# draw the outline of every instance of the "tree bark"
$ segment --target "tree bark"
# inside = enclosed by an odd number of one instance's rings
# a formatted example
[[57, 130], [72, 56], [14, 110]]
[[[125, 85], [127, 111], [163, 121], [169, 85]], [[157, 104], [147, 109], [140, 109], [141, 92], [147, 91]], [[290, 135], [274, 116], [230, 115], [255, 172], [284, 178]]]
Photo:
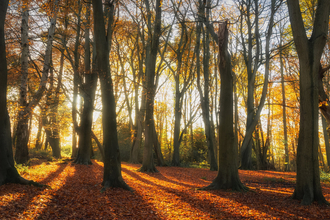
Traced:
[[[81, 14], [82, 6], [80, 2], [80, 0], [78, 0], [79, 9], [78, 9], [76, 33], [75, 43], [74, 50], [74, 61], [71, 60], [71, 64], [73, 67], [74, 76], [73, 77], [73, 91], [72, 112], [72, 124], [73, 122], [72, 131], [72, 158], [76, 158], [78, 152], [77, 143], [77, 133], [76, 129], [78, 129], [77, 114], [77, 103], [78, 93], [79, 75], [78, 71], [79, 67], [79, 55], [78, 48], [80, 43], [80, 39], [81, 19]], [[68, 53], [67, 52], [68, 56], [70, 54], [68, 50], [68, 48], [66, 48]]]
[[330, 167], [330, 150], [329, 135], [327, 129], [327, 124], [325, 119], [322, 115], [322, 125], [324, 138], [326, 153], [327, 162], [327, 166]]
[[145, 0], [145, 3], [148, 14], [148, 31], [149, 29], [148, 38], [146, 60], [146, 81], [147, 85], [146, 90], [146, 108], [145, 131], [145, 141], [144, 145], [142, 166], [138, 171], [145, 172], [158, 172], [154, 164], [153, 149], [153, 139], [154, 131], [153, 127], [154, 107], [155, 87], [155, 83], [156, 63], [159, 44], [159, 40], [161, 33], [161, 11], [162, 13], [161, 4], [161, 0], [156, 0], [155, 11], [156, 9], [154, 24], [153, 33], [150, 32], [152, 31], [151, 24], [151, 12], [149, 2], [149, 0]]
[[28, 28], [29, 11], [28, 2], [23, 0], [22, 11], [21, 39], [22, 50], [21, 61], [21, 72], [20, 97], [20, 109], [18, 115], [17, 129], [16, 147], [16, 152], [15, 157], [16, 163], [20, 164], [25, 163], [29, 160], [28, 147], [29, 134], [28, 129], [28, 121], [30, 117], [30, 113], [26, 113], [25, 109], [27, 106], [27, 93], [28, 71], [28, 61], [29, 49], [28, 32], [29, 26]]
[[220, 61], [219, 65], [219, 69], [221, 80], [220, 106], [219, 144], [219, 167], [217, 176], [210, 185], [203, 189], [231, 189], [237, 191], [245, 191], [248, 189], [241, 182], [238, 175], [237, 158], [237, 152], [234, 139], [233, 120], [233, 80], [231, 62], [231, 58], [227, 50], [228, 44], [228, 22], [224, 22], [219, 25], [219, 39], [218, 43], [219, 49], [219, 57]]
[[283, 121], [284, 142], [285, 150], [285, 171], [289, 171], [290, 169], [289, 151], [288, 146], [287, 128], [286, 117], [286, 98], [285, 94], [284, 75], [283, 65], [282, 48], [282, 31], [280, 34], [280, 48], [279, 52], [280, 60], [281, 81], [282, 93], [282, 101]]
[[154, 150], [156, 155], [158, 166], [164, 166], [165, 164], [163, 154], [162, 154], [160, 142], [158, 140], [157, 131], [156, 133], [155, 123], [153, 119], [153, 133], [154, 131], [153, 135], [154, 141], [153, 139]]
[[91, 6], [87, 5], [86, 13], [86, 17], [85, 42], [85, 82], [82, 88], [82, 92], [84, 100], [84, 105], [82, 113], [80, 126], [79, 133], [79, 144], [77, 157], [75, 163], [79, 164], [83, 164], [87, 165], [92, 163], [90, 159], [91, 155], [91, 137], [93, 117], [94, 102], [95, 98], [95, 94], [97, 83], [97, 76], [95, 71], [91, 71], [90, 58], [90, 38], [89, 34], [90, 18], [90, 7]]
[[[259, 60], [259, 43], [257, 43], [257, 51], [253, 72], [251, 68], [252, 64], [252, 43], [252, 39], [249, 32], [249, 48], [248, 57], [245, 57], [245, 62], [247, 63], [248, 71], [248, 97], [247, 104], [248, 102], [247, 114], [246, 133], [242, 144], [241, 151], [241, 169], [252, 169], [251, 153], [252, 155], [252, 135], [255, 128], [259, 121], [261, 112], [263, 108], [266, 98], [268, 88], [268, 84], [270, 60], [270, 39], [272, 34], [274, 22], [274, 17], [275, 13], [279, 6], [280, 5], [276, 5], [276, 0], [271, 0], [271, 14], [270, 19], [268, 24], [268, 28], [266, 38], [266, 43], [265, 54], [266, 58], [265, 67], [265, 77], [263, 85], [262, 95], [260, 99], [259, 105], [256, 112], [254, 112], [253, 98], [255, 77]], [[257, 37], [256, 41], [259, 42], [258, 15], [258, 10], [259, 4], [257, 0], [255, 2], [256, 15], [256, 19], [255, 34]], [[249, 17], [248, 19], [248, 23], [250, 23]]]
[[21, 177], [17, 171], [14, 165], [11, 137], [10, 121], [7, 109], [7, 101], [6, 97], [7, 89], [7, 70], [6, 51], [4, 33], [4, 25], [8, 4], [9, 0], [2, 0], [0, 3], [0, 186], [7, 183], [15, 183], [26, 184], [42, 186], [32, 181], [29, 181]]
[[[106, 36], [104, 17], [103, 16], [102, 0], [92, 0], [94, 24], [94, 37], [97, 55], [96, 66], [101, 83], [102, 101], [102, 106], [103, 142], [105, 158], [104, 163], [104, 173], [102, 185], [103, 185], [103, 191], [110, 187], [118, 187], [130, 190], [130, 188], [124, 181], [121, 174], [121, 164], [117, 132], [116, 112], [116, 108], [113, 90], [113, 86], [110, 72], [108, 44]], [[109, 4], [113, 4], [115, 2], [109, 2]]]
[[33, 97], [32, 101], [29, 102], [24, 109], [24, 112], [20, 113], [20, 115], [24, 116], [21, 123], [18, 126], [17, 132], [17, 136], [16, 141], [17, 139], [16, 148], [15, 159], [17, 163], [23, 163], [27, 162], [29, 158], [28, 155], [28, 147], [27, 149], [28, 138], [21, 138], [26, 136], [28, 132], [28, 128], [27, 123], [29, 116], [34, 108], [39, 102], [43, 95], [46, 88], [47, 80], [50, 67], [52, 45], [55, 31], [56, 22], [58, 7], [58, 0], [54, 0], [54, 7], [51, 20], [50, 21], [50, 27], [48, 31], [46, 51], [45, 50], [44, 62], [41, 80], [40, 81], [39, 87], [37, 91]]
[[317, 6], [312, 34], [309, 40], [307, 37], [298, 1], [287, 1], [288, 6], [292, 31], [295, 44], [299, 59], [300, 79], [300, 126], [297, 153], [297, 167], [296, 186], [293, 195], [294, 199], [302, 200], [302, 204], [308, 205], [315, 201], [322, 203], [327, 203], [322, 193], [320, 182], [318, 155], [318, 147], [319, 143], [318, 130], [319, 85], [319, 79], [320, 61], [326, 41], [326, 37], [328, 33], [329, 15], [329, 5], [327, 0], [319, 0]]

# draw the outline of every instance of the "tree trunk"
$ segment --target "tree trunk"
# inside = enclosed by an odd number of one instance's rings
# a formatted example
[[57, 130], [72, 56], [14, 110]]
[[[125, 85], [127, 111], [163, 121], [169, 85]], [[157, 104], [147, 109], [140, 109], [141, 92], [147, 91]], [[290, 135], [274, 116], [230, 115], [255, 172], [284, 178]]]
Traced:
[[244, 191], [248, 188], [244, 186], [239, 179], [237, 163], [237, 154], [234, 137], [233, 124], [233, 82], [231, 62], [230, 56], [227, 50], [228, 44], [228, 22], [225, 22], [219, 25], [219, 39], [218, 43], [219, 49], [219, 70], [221, 78], [220, 108], [220, 115], [219, 122], [220, 120], [219, 133], [219, 167], [217, 176], [210, 185], [203, 189], [231, 189], [237, 191]]
[[323, 131], [325, 146], [326, 152], [327, 166], [330, 167], [330, 150], [329, 135], [327, 129], [327, 124], [325, 119], [322, 115], [322, 123]]
[[14, 165], [12, 146], [11, 139], [10, 121], [7, 109], [7, 101], [6, 97], [7, 89], [7, 72], [6, 51], [4, 33], [4, 24], [9, 0], [2, 0], [0, 3], [0, 186], [7, 183], [17, 183], [24, 184], [41, 185], [31, 181], [29, 181], [21, 177], [17, 171]]
[[41, 134], [42, 132], [42, 119], [41, 115], [39, 115], [38, 122], [38, 130], [36, 139], [36, 143], [35, 146], [36, 150], [39, 150], [41, 148], [42, 144]]
[[179, 96], [181, 96], [179, 88], [179, 77], [177, 76], [175, 76], [175, 87], [176, 91], [175, 96], [174, 121], [174, 130], [173, 149], [173, 156], [171, 165], [174, 166], [180, 166], [180, 154], [179, 150], [180, 146], [179, 138], [180, 136], [180, 132], [181, 112], [180, 103], [181, 97]]
[[[84, 105], [82, 113], [80, 126], [79, 133], [79, 144], [77, 157], [75, 163], [88, 165], [92, 163], [90, 159], [91, 155], [91, 137], [93, 117], [95, 94], [97, 83], [97, 76], [94, 71], [91, 71], [90, 64], [90, 45], [89, 28], [85, 28], [85, 82], [83, 86], [82, 92], [84, 100]], [[86, 16], [86, 27], [89, 27], [90, 23], [90, 7], [91, 6], [87, 5]]]
[[[73, 80], [73, 91], [72, 112], [72, 124], [73, 122], [72, 131], [72, 158], [76, 158], [77, 156], [78, 151], [77, 144], [77, 133], [76, 129], [80, 129], [78, 128], [77, 115], [77, 107], [78, 87], [79, 75], [78, 71], [79, 67], [79, 55], [78, 48], [80, 43], [79, 38], [80, 40], [80, 30], [81, 14], [82, 6], [80, 2], [80, 0], [78, 0], [79, 9], [78, 9], [76, 33], [75, 43], [74, 52], [74, 64], [71, 59], [71, 61], [73, 68], [74, 73]], [[69, 54], [69, 52], [67, 49], [67, 54]]]
[[[145, 79], [145, 74], [143, 70], [143, 65], [144, 51], [143, 49], [140, 56], [140, 49], [139, 44], [137, 44], [138, 58], [138, 65], [139, 67], [138, 72], [138, 76], [134, 75], [133, 75], [134, 79], [135, 105], [135, 120], [134, 133], [134, 137], [131, 150], [129, 163], [140, 163], [139, 157], [139, 153], [142, 140], [143, 127], [145, 114], [146, 96], [145, 91], [146, 83], [144, 79], [143, 81], [141, 105], [140, 109], [139, 107], [139, 84], [141, 80], [141, 78]], [[141, 36], [142, 44], [144, 44], [144, 34], [139, 31], [138, 30], [137, 38], [137, 42], [138, 41], [140, 34]], [[133, 67], [133, 62], [131, 62], [132, 70], [133, 73], [135, 73], [135, 71]]]
[[121, 164], [117, 132], [116, 112], [116, 108], [113, 90], [113, 86], [110, 72], [108, 44], [106, 37], [105, 24], [103, 15], [102, 0], [92, 0], [94, 24], [94, 37], [97, 55], [96, 66], [101, 83], [102, 101], [102, 106], [103, 142], [105, 158], [104, 163], [104, 173], [102, 185], [103, 185], [103, 191], [110, 187], [118, 187], [130, 190], [130, 188], [124, 181], [121, 174]]
[[282, 97], [283, 119], [284, 138], [285, 154], [285, 171], [289, 171], [290, 169], [290, 162], [289, 158], [288, 141], [287, 132], [286, 113], [286, 98], [285, 94], [284, 75], [283, 65], [282, 48], [282, 33], [280, 33], [280, 48], [279, 52], [280, 60], [281, 81], [282, 93]]
[[318, 147], [319, 143], [318, 130], [318, 109], [319, 105], [318, 101], [319, 97], [318, 88], [319, 79], [320, 61], [326, 41], [326, 37], [328, 33], [329, 15], [329, 5], [327, 0], [319, 0], [317, 6], [313, 31], [309, 40], [306, 35], [305, 28], [300, 9], [299, 1], [287, 1], [288, 6], [292, 30], [295, 44], [299, 59], [300, 77], [300, 126], [297, 153], [297, 167], [296, 186], [292, 198], [302, 200], [303, 205], [308, 205], [315, 201], [322, 203], [327, 203], [322, 193], [320, 182], [318, 155]]
[[145, 131], [145, 141], [144, 145], [142, 166], [138, 171], [145, 172], [158, 172], [154, 164], [153, 153], [153, 137], [154, 131], [153, 126], [154, 108], [155, 86], [155, 82], [156, 64], [157, 56], [159, 45], [159, 40], [161, 33], [161, 11], [162, 13], [161, 4], [161, 0], [157, 0], [155, 8], [156, 11], [154, 24], [153, 33], [151, 33], [151, 13], [150, 9], [149, 0], [145, 0], [146, 8], [148, 12], [148, 31], [149, 29], [148, 38], [148, 42], [146, 58], [146, 81], [147, 85], [146, 90], [146, 108]]
[[50, 21], [50, 26], [48, 31], [46, 51], [45, 50], [44, 63], [42, 72], [42, 76], [40, 82], [39, 87], [37, 91], [33, 97], [32, 101], [29, 102], [24, 109], [24, 112], [19, 112], [22, 117], [17, 128], [16, 149], [15, 158], [17, 163], [23, 163], [27, 162], [28, 158], [28, 150], [27, 146], [28, 140], [28, 124], [27, 124], [29, 116], [42, 97], [44, 92], [46, 88], [47, 80], [51, 62], [51, 52], [52, 46], [55, 30], [56, 22], [58, 7], [58, 1], [60, 0], [55, 0], [53, 4], [54, 4], [54, 8], [51, 20]]
[[[260, 99], [259, 105], [256, 112], [254, 112], [253, 99], [254, 87], [255, 77], [259, 60], [259, 43], [256, 44], [257, 48], [255, 64], [253, 70], [251, 69], [252, 65], [251, 61], [252, 57], [252, 40], [251, 31], [249, 31], [249, 50], [248, 57], [244, 57], [248, 67], [248, 103], [247, 116], [246, 131], [244, 139], [242, 144], [241, 151], [241, 169], [251, 169], [252, 167], [251, 158], [252, 150], [250, 146], [252, 139], [252, 135], [256, 125], [257, 125], [260, 118], [260, 115], [264, 105], [267, 93], [268, 87], [268, 83], [270, 63], [270, 40], [272, 33], [274, 22], [274, 16], [276, 11], [279, 7], [279, 5], [276, 5], [276, 0], [271, 0], [271, 12], [266, 38], [266, 43], [265, 54], [266, 58], [265, 65], [265, 76], [263, 86], [262, 95]], [[256, 41], [259, 42], [258, 15], [258, 10], [259, 4], [257, 0], [255, 0], [256, 19], [255, 34], [257, 37]], [[248, 23], [250, 23], [249, 14], [248, 15]], [[245, 51], [245, 45], [244, 48]]]
[[153, 140], [154, 149], [156, 156], [158, 164], [156, 165], [160, 166], [164, 166], [165, 164], [163, 156], [161, 149], [160, 143], [159, 143], [157, 134], [155, 126], [155, 123], [153, 119], [153, 129], [154, 135], [153, 133], [154, 142]]
[[21, 60], [21, 68], [22, 76], [21, 74], [20, 95], [20, 109], [18, 115], [17, 131], [16, 146], [16, 152], [15, 157], [16, 163], [20, 164], [25, 163], [29, 160], [28, 149], [29, 132], [28, 131], [28, 121], [30, 117], [30, 113], [26, 114], [28, 113], [24, 110], [27, 106], [27, 92], [28, 70], [29, 43], [28, 40], [28, 28], [29, 30], [28, 23], [29, 14], [28, 12], [29, 8], [27, 2], [23, 0], [22, 13], [21, 38], [22, 51]]

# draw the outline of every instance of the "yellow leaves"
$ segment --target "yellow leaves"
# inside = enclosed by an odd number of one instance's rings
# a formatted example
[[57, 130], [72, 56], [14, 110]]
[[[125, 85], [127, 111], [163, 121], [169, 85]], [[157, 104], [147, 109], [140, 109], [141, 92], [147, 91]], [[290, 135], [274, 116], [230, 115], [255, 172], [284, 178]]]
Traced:
[[319, 107], [326, 106], [330, 105], [328, 103], [328, 101], [321, 101], [323, 102], [319, 102]]

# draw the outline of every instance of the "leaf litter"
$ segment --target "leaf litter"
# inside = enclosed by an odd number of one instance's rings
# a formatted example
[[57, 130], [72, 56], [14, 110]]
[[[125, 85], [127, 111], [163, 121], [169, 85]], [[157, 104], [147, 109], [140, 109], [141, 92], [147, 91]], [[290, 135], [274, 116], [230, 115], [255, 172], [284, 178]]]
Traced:
[[[209, 185], [216, 176], [218, 172], [197, 168], [169, 167], [157, 167], [160, 173], [143, 173], [136, 171], [141, 165], [135, 164], [122, 163], [122, 175], [126, 183], [133, 189], [133, 193], [122, 189], [109, 189], [101, 193], [103, 173], [103, 163], [93, 160], [93, 165], [89, 166], [55, 162], [47, 163], [39, 163], [35, 165], [27, 172], [20, 174], [25, 178], [50, 186], [41, 188], [15, 184], [0, 185], [0, 219], [113, 219], [330, 219], [330, 208], [326, 206], [315, 203], [309, 206], [301, 206], [299, 201], [291, 199], [295, 184], [295, 173], [291, 172], [259, 171], [239, 171], [241, 181], [250, 188], [250, 192], [234, 192], [230, 190], [222, 191], [202, 191], [196, 189]], [[330, 183], [322, 183], [323, 195], [330, 202]]]

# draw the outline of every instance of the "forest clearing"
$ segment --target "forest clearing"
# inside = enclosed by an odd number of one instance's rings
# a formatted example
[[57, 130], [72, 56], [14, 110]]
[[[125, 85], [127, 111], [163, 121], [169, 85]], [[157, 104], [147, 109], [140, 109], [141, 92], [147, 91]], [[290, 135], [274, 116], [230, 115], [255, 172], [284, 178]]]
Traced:
[[[30, 168], [21, 173], [23, 177], [36, 180], [40, 183], [48, 185], [50, 187], [38, 187], [14, 184], [8, 184], [0, 186], [0, 219], [113, 219], [330, 219], [330, 208], [315, 202], [309, 206], [301, 206], [300, 201], [291, 199], [295, 184], [295, 172], [257, 171], [239, 170], [239, 176], [243, 183], [251, 190], [246, 192], [221, 191], [217, 190], [203, 191], [197, 189], [209, 185], [215, 177], [217, 172], [199, 168], [167, 167], [157, 167], [160, 173], [142, 173], [136, 171], [140, 165], [126, 163], [122, 163], [122, 174], [125, 181], [133, 190], [132, 192], [118, 188], [107, 190], [101, 194], [103, 171], [103, 163], [93, 160], [93, 165], [89, 166], [81, 165], [75, 165], [69, 161], [48, 162], [44, 160], [34, 160]], [[330, 201], [330, 182], [322, 182], [322, 189], [326, 200]]]

